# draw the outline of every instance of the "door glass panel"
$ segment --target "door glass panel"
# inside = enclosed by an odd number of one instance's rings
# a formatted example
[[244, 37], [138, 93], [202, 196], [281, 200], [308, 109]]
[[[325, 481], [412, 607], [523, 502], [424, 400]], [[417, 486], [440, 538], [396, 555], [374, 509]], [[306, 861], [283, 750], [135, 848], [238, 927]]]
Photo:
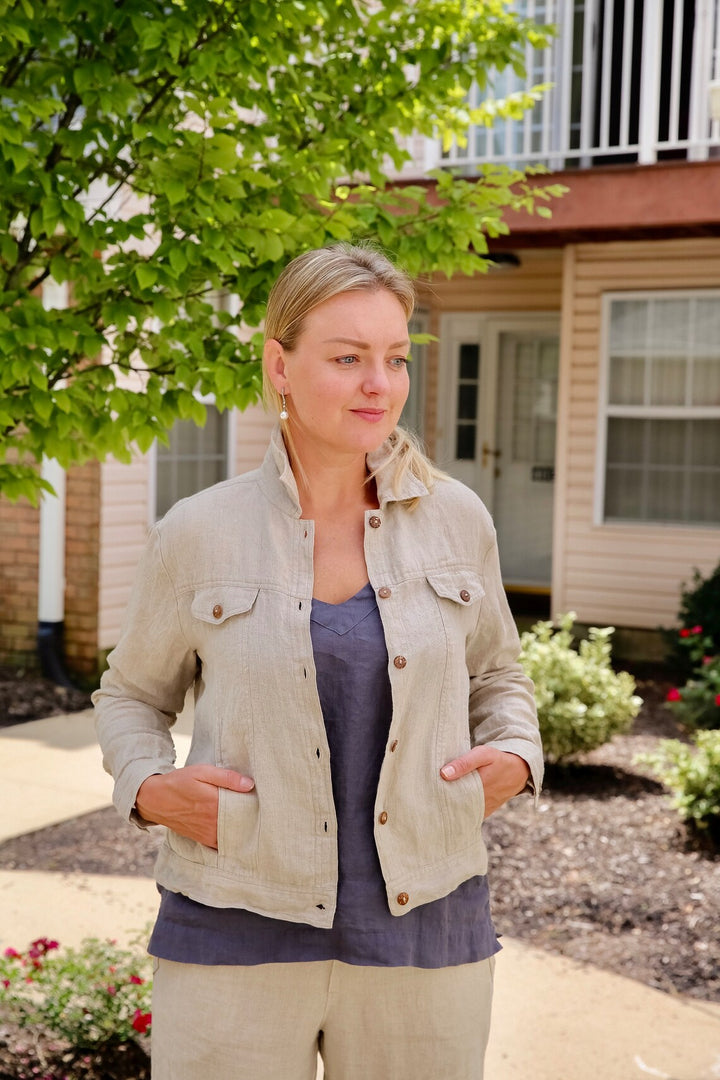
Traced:
[[456, 404], [455, 456], [457, 460], [474, 460], [478, 443], [477, 438], [478, 403], [480, 376], [480, 345], [476, 342], [468, 342], [459, 344], [459, 370]]
[[500, 334], [498, 376], [499, 394], [497, 426], [493, 515], [497, 529], [503, 581], [518, 586], [548, 586], [551, 575], [552, 527], [556, 424], [558, 362], [558, 341], [557, 336], [526, 332]]

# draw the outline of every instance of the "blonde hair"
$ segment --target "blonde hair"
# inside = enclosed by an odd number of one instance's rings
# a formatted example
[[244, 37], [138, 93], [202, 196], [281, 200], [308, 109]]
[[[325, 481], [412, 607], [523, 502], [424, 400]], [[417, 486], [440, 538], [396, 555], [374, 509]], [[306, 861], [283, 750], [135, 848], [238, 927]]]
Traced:
[[[308, 251], [292, 260], [281, 273], [272, 288], [268, 299], [264, 330], [265, 341], [276, 340], [289, 352], [295, 348], [302, 333], [307, 315], [320, 304], [338, 295], [355, 291], [369, 292], [387, 290], [398, 300], [409, 322], [415, 306], [415, 288], [412, 279], [372, 244], [339, 243]], [[398, 491], [404, 475], [409, 471], [430, 489], [435, 479], [444, 475], [429, 461], [416, 438], [398, 425], [389, 437], [391, 452], [382, 468], [394, 467], [393, 487]], [[263, 367], [263, 402], [267, 411], [279, 415], [282, 399]], [[283, 424], [283, 435], [289, 452], [294, 457], [290, 424]]]

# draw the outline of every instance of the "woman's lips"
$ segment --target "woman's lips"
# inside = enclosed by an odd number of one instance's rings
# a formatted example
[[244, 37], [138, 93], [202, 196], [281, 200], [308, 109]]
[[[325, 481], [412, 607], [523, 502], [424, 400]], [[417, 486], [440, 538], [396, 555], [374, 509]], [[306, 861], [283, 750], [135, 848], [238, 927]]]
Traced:
[[356, 409], [350, 410], [353, 414], [361, 418], [370, 422], [377, 422], [383, 419], [385, 415], [385, 410], [379, 409]]

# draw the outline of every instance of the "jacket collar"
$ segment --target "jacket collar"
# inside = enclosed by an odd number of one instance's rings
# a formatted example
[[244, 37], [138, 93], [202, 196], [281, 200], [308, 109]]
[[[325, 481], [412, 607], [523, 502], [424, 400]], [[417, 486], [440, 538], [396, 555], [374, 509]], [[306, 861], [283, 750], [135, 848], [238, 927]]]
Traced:
[[[280, 509], [294, 517], [300, 518], [302, 511], [300, 506], [297, 486], [279, 425], [275, 425], [272, 433], [269, 446], [260, 470], [264, 488], [271, 499]], [[414, 499], [428, 494], [428, 488], [413, 474], [406, 470], [395, 487], [395, 468], [387, 464], [392, 448], [387, 440], [381, 447], [366, 456], [368, 470], [376, 473], [376, 485], [380, 509], [384, 508], [388, 503]]]

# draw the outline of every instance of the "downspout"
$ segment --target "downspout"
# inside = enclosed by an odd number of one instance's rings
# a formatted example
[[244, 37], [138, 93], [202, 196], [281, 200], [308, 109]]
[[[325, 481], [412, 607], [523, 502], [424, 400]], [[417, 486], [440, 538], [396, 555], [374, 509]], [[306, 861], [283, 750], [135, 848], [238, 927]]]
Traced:
[[[37, 648], [42, 674], [58, 685], [70, 688], [74, 686], [65, 668], [64, 655], [65, 550], [66, 494], [66, 471], [54, 460], [43, 458], [40, 474], [54, 487], [55, 495], [42, 493], [40, 507], [38, 591], [38, 615]], [[67, 307], [68, 297], [67, 284], [59, 284], [49, 278], [43, 285], [43, 305], [46, 309]]]

